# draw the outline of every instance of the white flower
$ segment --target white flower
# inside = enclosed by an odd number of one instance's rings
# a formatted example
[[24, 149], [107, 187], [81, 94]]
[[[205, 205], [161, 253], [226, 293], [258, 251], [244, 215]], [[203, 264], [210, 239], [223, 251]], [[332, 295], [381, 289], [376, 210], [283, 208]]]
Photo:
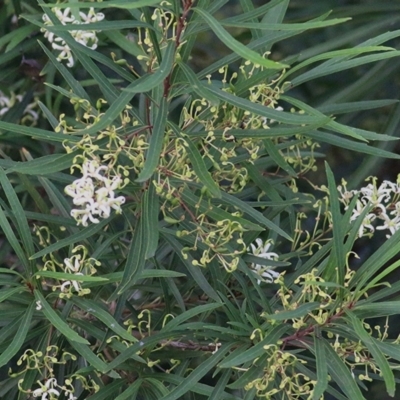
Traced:
[[[373, 223], [375, 221], [384, 220], [384, 224], [376, 226], [376, 230], [389, 230], [391, 234], [386, 236], [389, 237], [400, 229], [400, 204], [399, 200], [400, 188], [400, 179], [395, 183], [385, 180], [378, 188], [376, 176], [366, 179], [373, 182], [362, 188], [358, 191], [347, 191], [346, 186], [346, 182], [342, 180], [343, 190], [341, 185], [337, 187], [341, 197], [340, 201], [346, 205], [345, 209], [347, 209], [352, 196], [359, 194], [361, 198], [357, 200], [356, 205], [352, 212], [350, 223], [359, 218], [366, 207], [373, 206], [372, 212], [365, 216], [359, 229], [358, 236], [361, 237], [365, 235], [371, 236], [375, 230]], [[391, 210], [389, 214], [386, 210]]]
[[[33, 391], [33, 397], [37, 397], [41, 396], [41, 400], [48, 400], [48, 399], [60, 396], [60, 392], [53, 387], [58, 387], [57, 382], [55, 378], [51, 378], [46, 381], [44, 385], [41, 384], [40, 381], [37, 381], [41, 387]], [[47, 396], [50, 395], [50, 397]]]
[[[376, 227], [377, 230], [381, 230], [388, 229], [392, 235], [398, 230], [400, 229], [400, 217], [398, 216], [392, 219], [389, 218], [387, 214], [380, 214], [378, 218], [384, 220], [384, 224]], [[387, 235], [388, 238], [391, 235]]]
[[[276, 261], [279, 257], [277, 253], [269, 252], [270, 247], [274, 243], [270, 240], [268, 240], [264, 243], [260, 238], [256, 239], [256, 244], [250, 244], [250, 247], [246, 250], [258, 257], [263, 258], [268, 260], [272, 260]], [[281, 275], [270, 267], [252, 263], [250, 267], [261, 277], [265, 279], [262, 279], [267, 282], [273, 282], [275, 278]], [[260, 284], [261, 280], [260, 278], [257, 282]]]
[[[23, 101], [24, 95], [16, 95], [11, 91], [10, 96], [6, 96], [1, 90], [0, 93], [0, 117], [6, 113], [19, 102]], [[38, 107], [36, 101], [31, 102], [33, 103], [28, 104], [23, 113], [22, 122], [26, 119], [34, 123], [39, 119], [39, 115], [34, 109]]]
[[118, 213], [122, 212], [121, 206], [125, 201], [125, 196], [120, 196], [116, 197], [115, 192], [123, 183], [121, 177], [117, 176], [111, 178], [107, 176], [108, 171], [108, 167], [100, 165], [97, 160], [88, 160], [82, 165], [81, 170], [83, 174], [82, 178], [77, 179], [70, 185], [65, 188], [65, 193], [73, 198], [73, 204], [82, 208], [71, 210], [71, 216], [80, 224], [87, 226], [89, 221], [93, 223], [98, 223], [101, 221], [96, 217], [107, 218], [111, 215], [112, 208]]
[[[90, 8], [88, 14], [81, 11], [79, 13], [80, 20], [75, 18], [71, 13], [70, 8], [65, 8], [63, 11], [55, 6], [52, 10], [63, 25], [72, 24], [76, 25], [92, 23], [102, 21], [104, 18], [104, 14], [100, 13], [95, 13], [94, 8]], [[61, 51], [57, 58], [59, 61], [63, 60], [67, 60], [67, 67], [73, 67], [75, 62], [70, 48], [62, 38], [58, 37], [53, 33], [42, 27], [41, 31], [46, 33], [44, 35], [52, 45], [53, 49]], [[97, 48], [98, 40], [95, 30], [72, 30], [68, 33], [79, 43], [93, 50]], [[45, 25], [52, 26], [53, 24], [49, 17], [44, 13], [43, 20]]]

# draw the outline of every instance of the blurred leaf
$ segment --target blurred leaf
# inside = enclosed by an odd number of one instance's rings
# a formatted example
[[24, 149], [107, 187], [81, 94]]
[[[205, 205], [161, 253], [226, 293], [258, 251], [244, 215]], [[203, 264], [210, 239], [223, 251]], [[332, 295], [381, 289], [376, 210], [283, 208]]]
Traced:
[[128, 333], [126, 329], [120, 326], [118, 322], [110, 315], [108, 311], [104, 310], [96, 301], [76, 297], [72, 297], [69, 301], [76, 305], [83, 311], [90, 314], [106, 325], [110, 330], [114, 332], [120, 337], [125, 340], [136, 343], [137, 339], [129, 333]]
[[283, 69], [289, 66], [284, 64], [283, 64], [272, 61], [265, 58], [261, 56], [261, 55], [242, 44], [235, 39], [222, 27], [220, 22], [215, 19], [206, 11], [199, 8], [194, 8], [193, 10], [201, 15], [216, 35], [226, 46], [246, 60], [249, 60], [255, 64], [261, 65], [267, 68], [274, 69]]
[[49, 271], [39, 271], [35, 273], [36, 278], [37, 277], [45, 277], [54, 279], [59, 280], [70, 280], [82, 282], [103, 282], [107, 281], [107, 279], [103, 277], [99, 277], [86, 275], [80, 275], [76, 274], [59, 272]]
[[311, 303], [306, 303], [299, 306], [296, 309], [292, 310], [277, 312], [274, 314], [266, 314], [264, 313], [263, 315], [266, 319], [271, 320], [282, 321], [290, 319], [300, 318], [304, 316], [310, 312], [319, 308], [320, 307], [320, 303], [316, 302], [309, 302]]
[[317, 377], [317, 382], [314, 388], [313, 393], [312, 400], [319, 400], [324, 393], [328, 386], [328, 371], [327, 360], [323, 343], [320, 337], [319, 338], [315, 330], [314, 337], [314, 347], [316, 363]]
[[201, 364], [195, 369], [186, 377], [182, 381], [177, 387], [170, 392], [167, 396], [163, 397], [163, 400], [175, 400], [179, 399], [186, 393], [191, 390], [191, 387], [207, 374], [210, 370], [216, 366], [230, 350], [234, 346], [234, 342], [230, 344], [224, 345], [218, 349], [218, 351]]
[[25, 310], [23, 316], [17, 318], [17, 320], [20, 320], [19, 328], [14, 336], [12, 341], [5, 351], [2, 352], [0, 356], [0, 367], [5, 365], [18, 353], [23, 345], [24, 345], [27, 334], [29, 331], [31, 326], [31, 322], [34, 310], [35, 303], [33, 301]]
[[34, 291], [36, 301], [39, 301], [42, 308], [42, 311], [44, 315], [53, 326], [63, 335], [70, 340], [80, 343], [88, 345], [89, 343], [88, 341], [80, 336], [72, 329], [69, 326], [58, 314], [53, 308], [46, 300], [42, 294], [41, 294], [39, 289]]
[[200, 314], [209, 312], [221, 307], [223, 303], [212, 303], [198, 306], [186, 311], [169, 321], [163, 328], [163, 332], [171, 331], [179, 327], [183, 322]]
[[169, 42], [164, 54], [162, 61], [158, 69], [153, 73], [148, 75], [144, 75], [124, 90], [132, 93], [137, 93], [146, 92], [154, 88], [159, 85], [161, 85], [166, 78], [170, 74], [173, 67], [175, 51], [175, 42]]
[[349, 400], [365, 400], [365, 397], [363, 396], [361, 391], [347, 366], [344, 363], [339, 357], [332, 347], [329, 342], [324, 339], [320, 339], [323, 343], [325, 350], [326, 357], [329, 361], [327, 364], [329, 373], [333, 380], [344, 393], [345, 393]]
[[346, 309], [346, 314], [350, 319], [356, 333], [360, 339], [366, 346], [373, 357], [379, 368], [380, 374], [383, 378], [385, 382], [386, 388], [389, 396], [394, 397], [395, 391], [395, 381], [393, 373], [387, 360], [369, 333], [365, 329], [362, 322], [350, 311]]
[[136, 181], [141, 182], [147, 181], [153, 174], [155, 170], [158, 165], [160, 156], [162, 149], [165, 131], [167, 123], [168, 107], [168, 103], [167, 99], [163, 96], [160, 101], [159, 108], [155, 117], [153, 125], [152, 132], [149, 143], [149, 147], [146, 154], [146, 159], [143, 168], [138, 177]]

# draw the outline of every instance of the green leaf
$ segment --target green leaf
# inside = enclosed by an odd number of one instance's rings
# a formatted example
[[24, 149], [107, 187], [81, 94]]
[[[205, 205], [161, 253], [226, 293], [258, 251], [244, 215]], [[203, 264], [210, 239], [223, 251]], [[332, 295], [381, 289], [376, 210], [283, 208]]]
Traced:
[[314, 350], [316, 362], [317, 378], [317, 382], [314, 388], [312, 400], [319, 400], [323, 395], [328, 386], [328, 371], [327, 360], [323, 343], [320, 337], [317, 336], [316, 327], [314, 338]]
[[361, 391], [346, 364], [339, 357], [327, 340], [323, 339], [320, 339], [323, 343], [325, 350], [326, 357], [329, 361], [327, 364], [329, 373], [333, 380], [346, 395], [349, 400], [365, 400], [364, 396], [363, 396]]
[[199, 80], [196, 75], [185, 63], [179, 62], [178, 64], [180, 69], [182, 70], [190, 86], [189, 87], [201, 98], [205, 98], [211, 105], [218, 106], [220, 102], [218, 98], [208, 91], [208, 85]]
[[361, 303], [360, 305], [356, 305], [353, 310], [357, 317], [362, 319], [367, 318], [378, 318], [376, 317], [395, 315], [399, 314], [400, 306], [400, 301], [387, 301], [375, 303], [371, 303], [366, 301], [365, 304]]
[[73, 162], [74, 157], [76, 157], [77, 153], [71, 153], [69, 154], [53, 154], [44, 156], [30, 161], [22, 162], [17, 162], [14, 166], [7, 170], [7, 173], [14, 172], [22, 173], [28, 175], [40, 175], [44, 176], [70, 168]]
[[210, 284], [208, 280], [204, 275], [201, 269], [197, 266], [193, 266], [193, 259], [189, 253], [185, 254], [185, 258], [182, 254], [183, 247], [179, 241], [175, 239], [175, 238], [171, 233], [164, 229], [159, 230], [163, 236], [171, 246], [175, 252], [181, 260], [187, 269], [189, 273], [201, 290], [203, 290], [205, 294], [215, 301], [220, 302], [220, 298], [214, 289]]
[[194, 370], [174, 389], [166, 396], [161, 399], [166, 400], [174, 400], [181, 399], [184, 394], [190, 391], [193, 386], [210, 371], [215, 367], [220, 360], [222, 360], [235, 344], [234, 343], [230, 343], [219, 348], [217, 352], [213, 354], [210, 358], [202, 363]]
[[184, 136], [180, 133], [179, 129], [171, 124], [172, 129], [179, 137], [183, 137], [183, 139], [187, 145], [186, 149], [194, 170], [197, 176], [204, 185], [209, 191], [211, 195], [215, 198], [221, 198], [221, 192], [218, 185], [213, 179], [207, 168], [207, 167], [199, 151], [196, 146], [188, 136]]
[[240, 351], [236, 354], [232, 353], [232, 355], [227, 357], [224, 361], [219, 364], [219, 368], [230, 368], [238, 366], [254, 360], [258, 358], [264, 354], [264, 346], [270, 344], [275, 344], [290, 327], [284, 324], [279, 324], [270, 330], [262, 340], [248, 349], [244, 351]]
[[27, 308], [24, 313], [25, 314], [17, 319], [21, 320], [20, 326], [18, 330], [14, 336], [12, 342], [7, 348], [0, 356], [0, 367], [6, 365], [19, 351], [24, 344], [25, 343], [25, 339], [31, 327], [31, 322], [34, 310], [35, 304], [33, 301]]
[[[94, 2], [89, 5], [95, 9], [110, 8], [117, 8], [126, 9], [130, 10], [152, 5], [156, 4], [160, 2], [160, 0], [112, 0], [114, 1]], [[44, 7], [48, 7], [52, 8], [55, 7], [63, 9], [64, 8], [84, 8], [85, 6], [80, 2], [77, 3], [71, 2], [69, 3], [39, 3], [40, 6]]]
[[102, 373], [106, 373], [108, 371], [108, 367], [107, 364], [92, 351], [89, 346], [85, 345], [86, 344], [75, 342], [77, 341], [69, 340], [67, 339], [72, 347], [82, 356], [84, 360], [90, 364], [98, 371]]
[[36, 300], [39, 301], [42, 307], [42, 311], [45, 316], [54, 327], [63, 335], [69, 340], [88, 345], [89, 343], [88, 341], [80, 336], [72, 329], [69, 326], [58, 314], [46, 300], [39, 290], [35, 290], [34, 292]]
[[346, 255], [344, 252], [343, 247], [344, 237], [347, 232], [342, 232], [341, 227], [342, 216], [340, 212], [340, 206], [337, 188], [333, 174], [328, 164], [325, 161], [325, 165], [328, 183], [330, 206], [330, 210], [332, 214], [333, 228], [333, 249], [330, 255], [329, 261], [324, 273], [327, 281], [331, 281], [336, 282], [340, 285], [344, 285], [344, 281], [346, 264]]
[[338, 62], [337, 58], [342, 57], [353, 57], [367, 52], [386, 51], [393, 50], [393, 48], [381, 46], [366, 46], [362, 47], [358, 47], [346, 49], [332, 51], [320, 54], [310, 58], [293, 67], [285, 73], [284, 78], [285, 79], [292, 74], [297, 71], [304, 67], [316, 62], [324, 60], [331, 59], [335, 62]]
[[380, 373], [383, 377], [386, 387], [389, 396], [394, 397], [396, 386], [393, 372], [390, 367], [389, 363], [380, 349], [376, 344], [373, 338], [365, 329], [361, 321], [349, 310], [345, 310], [347, 315], [350, 319], [352, 325], [356, 333], [359, 337], [361, 341], [365, 344], [380, 369]]
[[79, 297], [73, 297], [68, 300], [77, 306], [83, 311], [88, 313], [92, 315], [100, 321], [104, 323], [110, 330], [114, 332], [120, 337], [128, 341], [132, 342], [136, 342], [138, 340], [130, 334], [122, 327], [119, 324], [108, 311], [104, 310], [98, 303], [92, 300], [86, 299]]
[[186, 311], [176, 317], [168, 322], [163, 328], [163, 332], [171, 331], [179, 327], [179, 325], [191, 318], [195, 316], [200, 314], [210, 312], [224, 305], [221, 303], [212, 303], [208, 304], [197, 306]]
[[34, 247], [30, 228], [22, 206], [14, 189], [4, 171], [1, 167], [0, 169], [0, 184], [9, 202], [12, 212], [17, 224], [17, 229], [18, 233], [22, 240], [23, 246], [25, 251], [28, 255], [34, 253]]
[[149, 238], [145, 235], [144, 228], [144, 224], [143, 220], [144, 216], [142, 215], [139, 221], [136, 226], [131, 244], [129, 250], [125, 265], [123, 277], [120, 285], [111, 297], [109, 301], [116, 298], [116, 296], [121, 294], [129, 287], [135, 284], [139, 278], [141, 274], [144, 267], [145, 261], [145, 253], [147, 246], [147, 241]]
[[265, 149], [266, 149], [270, 157], [274, 160], [276, 164], [290, 175], [294, 177], [298, 176], [297, 175], [296, 173], [293, 169], [286, 161], [272, 141], [269, 139], [264, 139], [263, 141]]
[[158, 220], [158, 216], [160, 212], [159, 202], [159, 198], [156, 192], [154, 184], [150, 183], [148, 189], [145, 193], [143, 199], [143, 213], [141, 217], [143, 221], [144, 226], [144, 230], [143, 234], [148, 238], [144, 256], [146, 260], [150, 258], [155, 256], [158, 247], [159, 233]]
[[266, 319], [271, 320], [283, 321], [291, 319], [300, 318], [304, 316], [310, 312], [319, 308], [320, 307], [320, 303], [316, 302], [309, 302], [311, 303], [306, 303], [301, 305], [295, 309], [293, 310], [284, 311], [273, 314], [266, 314], [264, 313], [263, 315]]
[[18, 294], [24, 291], [26, 291], [25, 287], [21, 286], [17, 286], [19, 287], [11, 288], [5, 288], [0, 290], [0, 303], [2, 303], [2, 302], [15, 294]]
[[146, 92], [162, 84], [163, 82], [171, 72], [173, 67], [175, 51], [175, 42], [169, 42], [164, 55], [161, 63], [158, 69], [154, 73], [144, 76], [140, 78], [124, 90], [133, 93], [137, 93]]
[[[62, 142], [66, 140], [66, 136], [61, 133], [57, 133], [37, 128], [14, 124], [6, 122], [0, 121], [0, 130], [8, 132], [13, 132], [18, 134], [25, 135], [29, 137], [37, 139], [41, 139], [46, 142]], [[68, 135], [68, 140], [72, 142], [78, 142], [80, 139], [77, 137], [72, 135]]]
[[359, 57], [351, 60], [347, 60], [342, 62], [338, 62], [332, 65], [327, 65], [323, 64], [293, 79], [291, 82], [293, 86], [297, 86], [308, 81], [324, 76], [329, 75], [352, 68], [362, 65], [374, 62], [400, 56], [400, 51], [390, 50], [383, 53]]
[[0, 227], [2, 228], [3, 232], [6, 237], [8, 242], [11, 246], [15, 252], [19, 260], [22, 264], [24, 268], [25, 273], [29, 276], [31, 271], [30, 264], [26, 254], [22, 248], [15, 234], [13, 229], [8, 221], [5, 213], [2, 207], [0, 205]]
[[45, 255], [56, 251], [62, 248], [70, 245], [76, 243], [80, 243], [86, 240], [101, 230], [105, 226], [109, 223], [109, 219], [106, 219], [97, 224], [93, 224], [66, 238], [54, 243], [34, 254], [29, 258], [32, 260], [36, 259]]
[[323, 142], [349, 150], [352, 150], [361, 153], [369, 154], [378, 157], [391, 158], [396, 159], [400, 159], [400, 155], [388, 151], [370, 146], [364, 143], [358, 143], [352, 140], [347, 139], [339, 136], [330, 134], [326, 132], [314, 131], [310, 131], [305, 135], [319, 142]]
[[278, 24], [270, 23], [267, 24], [263, 22], [259, 23], [255, 22], [250, 23], [246, 22], [227, 22], [224, 20], [220, 21], [221, 25], [233, 27], [238, 28], [259, 29], [265, 31], [301, 31], [303, 32], [309, 29], [313, 29], [336, 25], [349, 21], [352, 18], [338, 18], [325, 21], [317, 21], [313, 22], [311, 21], [303, 23]]
[[140, 173], [136, 181], [138, 182], [142, 182], [146, 181], [151, 178], [155, 170], [158, 165], [160, 156], [163, 146], [164, 136], [167, 122], [168, 106], [168, 102], [164, 95], [161, 99], [159, 107], [153, 125], [152, 134], [149, 143], [149, 147], [147, 151], [146, 158], [143, 169]]
[[114, 399], [116, 400], [132, 400], [136, 399], [137, 394], [140, 388], [143, 383], [143, 379], [139, 378], [140, 379], [135, 380], [135, 382], [129, 385], [129, 387], [123, 392]]
[[229, 48], [244, 59], [249, 60], [254, 63], [271, 69], [278, 69], [280, 70], [288, 67], [288, 65], [275, 62], [271, 60], [266, 59], [256, 52], [247, 47], [235, 39], [222, 27], [220, 22], [219, 22], [214, 18], [206, 11], [199, 8], [193, 8], [193, 10], [201, 15], [220, 40]]
[[[86, 100], [90, 103], [90, 97], [82, 86], [80, 82], [74, 78], [74, 77], [68, 69], [68, 68], [58, 61], [57, 59], [49, 49], [39, 41], [39, 44], [49, 59], [65, 80], [71, 89], [73, 94], [76, 96]], [[70, 141], [70, 134], [68, 134], [68, 138]], [[65, 136], [63, 135], [64, 139], [65, 141]], [[77, 137], [77, 141], [79, 140]]]
[[223, 90], [217, 88], [213, 85], [210, 85], [209, 90], [216, 96], [222, 100], [239, 108], [250, 112], [282, 123], [293, 124], [319, 124], [322, 126], [332, 119], [325, 116], [317, 116], [299, 115], [282, 111], [279, 111], [263, 105], [254, 103], [249, 100], [236, 96]]
[[39, 271], [34, 275], [38, 278], [41, 277], [45, 277], [60, 280], [70, 280], [84, 282], [103, 282], [107, 281], [107, 279], [103, 277], [99, 277], [86, 275], [79, 275], [75, 274], [58, 272], [50, 271]]
[[399, 254], [400, 248], [400, 229], [387, 240], [380, 246], [378, 250], [373, 253], [363, 264], [356, 272], [351, 281], [349, 287], [352, 288], [357, 285], [355, 293], [362, 288], [381, 267], [393, 257]]

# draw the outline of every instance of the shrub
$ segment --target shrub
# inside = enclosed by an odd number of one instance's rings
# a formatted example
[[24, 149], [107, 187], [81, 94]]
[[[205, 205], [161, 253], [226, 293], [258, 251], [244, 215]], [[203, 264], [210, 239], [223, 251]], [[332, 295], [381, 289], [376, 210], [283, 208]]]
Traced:
[[[283, 22], [290, 0], [274, 0], [255, 8], [249, 0], [240, 0], [242, 11], [224, 19], [223, 0], [74, 2], [52, 4], [6, 3], [0, 61], [12, 83], [0, 93], [1, 139], [0, 181], [3, 189], [0, 212], [3, 247], [0, 275], [2, 398], [83, 399], [311, 399], [363, 399], [368, 381], [383, 380], [388, 394], [393, 397], [400, 354], [399, 339], [389, 335], [389, 316], [397, 314], [399, 285], [386, 282], [390, 273], [396, 271], [400, 224], [399, 181], [371, 178], [363, 185], [338, 179], [324, 160], [324, 148], [335, 146], [367, 155], [371, 159], [400, 157], [387, 149], [394, 137], [342, 122], [340, 114], [391, 106], [396, 100], [341, 100], [340, 92], [316, 106], [302, 96], [300, 88], [362, 65], [394, 59], [400, 52], [384, 44], [400, 36], [400, 31], [380, 33], [351, 25], [348, 19], [324, 14], [297, 22]], [[308, 31], [316, 32], [349, 23], [359, 41], [346, 47], [333, 38], [292, 56], [280, 53], [280, 42]], [[356, 264], [357, 243], [385, 230], [382, 246]], [[216, 40], [222, 41], [224, 54], [200, 68], [201, 45], [211, 47]], [[25, 58], [19, 68], [15, 63], [22, 51], [31, 57], [34, 50], [39, 59]], [[327, 172], [323, 184], [318, 170]]]

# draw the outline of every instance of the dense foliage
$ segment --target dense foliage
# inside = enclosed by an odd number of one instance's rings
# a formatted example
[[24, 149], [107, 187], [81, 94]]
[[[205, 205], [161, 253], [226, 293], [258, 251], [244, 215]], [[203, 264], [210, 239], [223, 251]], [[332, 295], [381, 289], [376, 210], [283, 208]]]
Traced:
[[[400, 249], [400, 175], [375, 176], [384, 159], [397, 160], [395, 134], [400, 116], [397, 100], [381, 97], [400, 63], [395, 46], [400, 30], [386, 29], [400, 20], [386, 13], [385, 3], [335, 8], [332, 16], [320, 2], [307, 10], [308, 1], [273, 0], [258, 5], [249, 0], [232, 1], [220, 0], [109, 0], [101, 2], [68, 1], [55, 4], [16, 0], [2, 3], [0, 17], [0, 63], [3, 71], [0, 84], [0, 226], [1, 230], [0, 305], [0, 397], [6, 399], [257, 399], [365, 399], [371, 381], [382, 381], [389, 397], [395, 394], [400, 355], [398, 332], [391, 328], [391, 316], [398, 315], [400, 283], [388, 283], [400, 264], [396, 257]], [[362, 123], [368, 115], [384, 115], [388, 121], [385, 128], [377, 121]], [[349, 156], [358, 161], [342, 167], [335, 160]]]

